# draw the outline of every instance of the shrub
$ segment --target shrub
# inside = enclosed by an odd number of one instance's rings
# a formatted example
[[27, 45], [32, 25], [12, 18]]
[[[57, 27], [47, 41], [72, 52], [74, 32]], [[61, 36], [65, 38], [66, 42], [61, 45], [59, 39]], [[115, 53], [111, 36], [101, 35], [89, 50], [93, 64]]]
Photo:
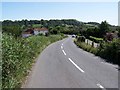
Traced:
[[28, 74], [31, 67], [34, 61], [35, 57], [37, 57], [37, 56], [45, 47], [51, 43], [61, 39], [64, 38], [60, 35], [53, 35], [48, 37], [42, 36], [33, 36], [26, 38], [17, 38], [17, 39], [14, 37], [5, 33], [3, 33], [2, 42], [2, 88], [19, 88], [21, 84], [24, 80], [26, 75]]
[[50, 35], [49, 31], [48, 33], [45, 33], [45, 36], [50, 36]]
[[97, 54], [106, 59], [107, 59], [107, 61], [112, 63], [119, 64], [120, 65], [118, 62], [119, 62], [120, 54], [120, 40], [116, 39], [118, 40], [115, 40], [112, 42], [103, 43], [101, 46], [100, 48], [99, 46], [99, 50]]
[[111, 63], [118, 64], [120, 66], [119, 60], [120, 58], [120, 39], [116, 39], [112, 42], [104, 42], [100, 44], [100, 47], [96, 48], [95, 48], [90, 45], [85, 44], [87, 43], [82, 42], [74, 41], [76, 45], [83, 49], [87, 51], [95, 54], [96, 55], [100, 56], [105, 59], [107, 59], [105, 60]]
[[42, 33], [37, 34], [40, 36], [41, 36], [45, 35]]
[[79, 36], [77, 39], [78, 42], [85, 42], [85, 39], [87, 39], [83, 36]]
[[98, 38], [91, 36], [90, 35], [89, 39], [97, 43], [99, 43], [103, 42], [103, 38]]

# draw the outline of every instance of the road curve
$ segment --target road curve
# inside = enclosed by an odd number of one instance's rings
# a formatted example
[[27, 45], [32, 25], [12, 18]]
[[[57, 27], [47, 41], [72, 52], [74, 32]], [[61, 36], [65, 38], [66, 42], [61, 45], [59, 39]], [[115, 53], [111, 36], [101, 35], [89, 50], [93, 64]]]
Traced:
[[71, 37], [69, 37], [65, 39], [52, 44], [47, 47], [39, 56], [33, 68], [31, 73], [28, 78], [27, 81], [23, 87], [24, 88], [99, 88], [103, 89], [110, 88], [118, 88], [118, 71], [114, 65], [106, 63], [101, 58], [97, 57], [92, 54], [82, 50], [75, 45]]

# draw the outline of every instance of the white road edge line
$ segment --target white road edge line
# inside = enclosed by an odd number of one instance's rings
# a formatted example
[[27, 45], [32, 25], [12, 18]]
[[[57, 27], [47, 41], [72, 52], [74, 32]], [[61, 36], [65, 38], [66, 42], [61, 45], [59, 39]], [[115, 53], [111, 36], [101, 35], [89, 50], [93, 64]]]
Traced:
[[98, 84], [97, 85], [97, 86], [103, 89], [104, 87], [102, 85]]
[[62, 50], [64, 54], [65, 56], [66, 54], [64, 50]]
[[85, 72], [76, 64], [70, 59], [72, 58], [68, 58], [71, 63], [79, 70], [83, 73]]
[[61, 46], [61, 49], [63, 49], [63, 46]]

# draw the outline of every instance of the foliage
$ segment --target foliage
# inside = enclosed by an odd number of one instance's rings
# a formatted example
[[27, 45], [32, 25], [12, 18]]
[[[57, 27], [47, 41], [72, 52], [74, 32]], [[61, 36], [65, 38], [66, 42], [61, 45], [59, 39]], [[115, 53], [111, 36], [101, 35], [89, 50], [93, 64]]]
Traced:
[[100, 24], [96, 22], [87, 22], [89, 23], [84, 23], [87, 24], [98, 25]]
[[110, 31], [109, 25], [106, 21], [102, 21], [100, 25], [99, 24], [100, 32], [99, 31], [100, 35], [99, 33], [100, 37], [105, 37], [103, 36], [107, 33], [106, 32]]
[[85, 37], [83, 36], [79, 36], [77, 39], [78, 42], [85, 42]]
[[102, 56], [100, 57], [107, 59], [105, 60], [111, 63], [118, 64], [120, 66], [119, 60], [120, 56], [120, 39], [114, 39], [114, 41], [112, 42], [104, 42], [100, 44], [100, 47], [96, 48], [95, 48], [90, 45], [88, 45], [84, 42], [79, 42], [78, 40], [74, 41], [76, 45], [83, 49], [87, 51], [96, 54], [94, 55]]
[[5, 33], [3, 33], [2, 46], [2, 88], [19, 88], [21, 84], [24, 80], [26, 75], [28, 74], [33, 62], [34, 62], [35, 57], [37, 57], [37, 56], [45, 47], [51, 43], [61, 39], [64, 38], [60, 35], [52, 35], [48, 37], [42, 36], [34, 36], [27, 38], [15, 38], [11, 35], [9, 35]]
[[[112, 26], [107, 23], [106, 21], [102, 21], [101, 24], [98, 24], [96, 23], [96, 24], [92, 24], [92, 26], [90, 26], [91, 24], [88, 23], [88, 24], [86, 24], [87, 27], [86, 30], [83, 31], [82, 33], [85, 37], [89, 38], [89, 36], [93, 36], [98, 38], [104, 38], [104, 37], [106, 35], [107, 32], [110, 32], [112, 30], [115, 31], [115, 29], [116, 27], [115, 26]], [[89, 27], [88, 27], [89, 26]]]
[[[74, 19], [68, 19], [56, 20], [58, 19], [54, 20], [46, 20], [40, 19], [42, 20], [23, 20], [19, 21], [18, 19], [18, 21], [4, 20], [2, 23], [3, 28], [3, 32], [9, 32], [7, 33], [12, 32], [10, 33], [17, 31], [15, 32], [21, 32], [21, 30], [19, 29], [13, 29], [11, 30], [10, 28], [14, 27], [15, 26], [22, 28], [22, 30], [23, 30], [29, 27], [45, 27], [49, 29], [50, 29], [50, 33], [53, 34], [63, 33], [66, 34], [78, 34], [76, 35], [80, 34], [85, 36], [86, 37], [92, 36], [100, 38], [104, 38], [103, 37], [107, 31], [108, 31], [113, 28], [115, 29], [117, 27], [109, 25], [106, 21], [101, 22], [101, 24], [95, 22], [91, 22], [85, 23], [78, 21]], [[17, 34], [17, 36], [22, 34], [18, 33]], [[5, 27], [9, 27], [9, 29], [8, 31], [8, 28]], [[14, 30], [13, 32], [12, 30], [13, 30]]]
[[[63, 33], [66, 34], [79, 34], [81, 26], [83, 23], [73, 19], [69, 19], [55, 20], [46, 20], [40, 19], [42, 20], [24, 20], [18, 21], [4, 20], [2, 23], [3, 28], [3, 32], [13, 33], [12, 32], [16, 35], [16, 32], [15, 34], [12, 30], [17, 31], [21, 31], [21, 30], [12, 28], [13, 26], [18, 26], [22, 28], [22, 29], [23, 30], [29, 27], [35, 28], [36, 27], [45, 27], [49, 29], [50, 29], [50, 33], [53, 34]], [[19, 35], [21, 35], [21, 33], [17, 34]], [[13, 29], [10, 29], [9, 31], [9, 28], [11, 28]]]
[[120, 66], [119, 62], [120, 54], [120, 40], [118, 39], [114, 39], [114, 41], [110, 42], [102, 43], [101, 48], [100, 46], [97, 54], [98, 55], [99, 55], [104, 58], [107, 59], [108, 62], [113, 62], [111, 63], [119, 64]]
[[120, 36], [120, 25], [117, 29], [118, 33], [119, 38]]
[[30, 25], [34, 25], [35, 27], [35, 23], [37, 25], [43, 25], [44, 27], [48, 27], [52, 26], [50, 27], [58, 26], [71, 25], [76, 26], [80, 26], [81, 24], [82, 23], [74, 19], [69, 19], [55, 20], [46, 20], [40, 19], [42, 20], [24, 20], [18, 21], [4, 20], [2, 23], [2, 25], [5, 26], [18, 25], [22, 26], [23, 25], [27, 26]]
[[91, 36], [90, 35], [89, 39], [97, 43], [99, 43], [103, 42], [103, 38], [98, 38]]
[[82, 42], [74, 41], [76, 45], [86, 51], [96, 54], [97, 52], [97, 48], [94, 48], [90, 45], [88, 45], [84, 42]]
[[18, 37], [21, 35], [22, 29], [20, 25], [12, 25], [10, 26], [2, 26], [2, 31], [8, 33], [8, 34], [12, 34], [13, 36]]
[[51, 34], [57, 34], [61, 33], [68, 34], [78, 34], [79, 32], [79, 28], [77, 27], [66, 25], [68, 26], [60, 26], [50, 27], [49, 30]]
[[32, 27], [35, 28], [41, 28], [43, 26], [40, 24], [32, 24]]
[[100, 29], [96, 27], [91, 27], [93, 28], [87, 28], [86, 32], [85, 30], [83, 34], [85, 35], [83, 36], [87, 36], [85, 37], [89, 38], [89, 36], [100, 37], [99, 33], [100, 35], [99, 31], [100, 33]]

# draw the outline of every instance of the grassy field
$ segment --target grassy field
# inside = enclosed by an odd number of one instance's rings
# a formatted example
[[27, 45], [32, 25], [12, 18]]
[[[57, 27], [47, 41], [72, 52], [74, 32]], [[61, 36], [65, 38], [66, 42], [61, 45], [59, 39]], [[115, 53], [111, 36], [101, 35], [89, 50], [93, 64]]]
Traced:
[[39, 24], [33, 24], [32, 27], [35, 28], [39, 28], [43, 25]]
[[60, 40], [64, 38], [64, 36], [58, 35], [51, 35], [47, 37], [45, 36], [32, 36], [28, 38], [18, 38], [16, 39], [12, 36], [8, 35], [5, 33], [3, 33], [2, 42], [2, 88], [17, 88], [21, 87], [22, 82], [25, 80], [25, 75], [26, 77], [29, 72], [33, 63], [35, 62], [35, 59], [43, 50], [45, 48], [50, 44], [56, 41]]

